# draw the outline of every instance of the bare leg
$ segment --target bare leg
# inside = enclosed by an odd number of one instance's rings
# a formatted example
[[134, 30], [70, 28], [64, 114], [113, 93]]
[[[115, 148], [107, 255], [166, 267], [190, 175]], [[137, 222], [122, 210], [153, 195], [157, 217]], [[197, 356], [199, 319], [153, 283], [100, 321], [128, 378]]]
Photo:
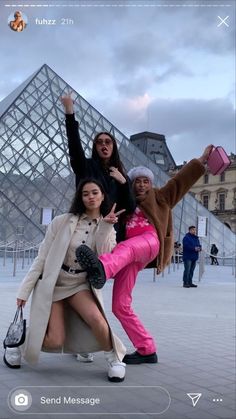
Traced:
[[60, 347], [63, 345], [65, 337], [64, 316], [64, 303], [62, 299], [61, 301], [53, 302], [52, 304], [50, 316], [46, 333], [44, 339], [43, 343], [43, 347], [45, 347], [45, 349], [55, 349]]
[[112, 350], [112, 346], [108, 324], [100, 311], [94, 298], [92, 294], [89, 290], [83, 290], [66, 299], [71, 306], [82, 318], [90, 327], [93, 333], [100, 344], [104, 351], [108, 351]]

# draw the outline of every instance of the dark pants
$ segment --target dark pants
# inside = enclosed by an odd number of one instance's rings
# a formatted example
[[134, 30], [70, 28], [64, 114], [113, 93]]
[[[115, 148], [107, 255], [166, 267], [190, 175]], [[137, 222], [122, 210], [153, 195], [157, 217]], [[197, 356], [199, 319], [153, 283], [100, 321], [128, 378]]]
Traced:
[[192, 284], [192, 280], [194, 271], [196, 264], [196, 260], [194, 261], [189, 260], [185, 260], [184, 263], [183, 284], [186, 285], [190, 285]]
[[211, 265], [216, 264], [214, 265], [219, 265], [217, 258], [214, 256], [210, 256], [211, 260]]

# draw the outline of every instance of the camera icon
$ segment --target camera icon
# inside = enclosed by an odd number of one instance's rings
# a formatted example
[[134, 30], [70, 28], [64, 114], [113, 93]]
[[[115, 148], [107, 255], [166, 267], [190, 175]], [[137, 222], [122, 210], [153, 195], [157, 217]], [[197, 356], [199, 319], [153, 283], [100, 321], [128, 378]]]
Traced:
[[33, 401], [31, 393], [26, 389], [24, 388], [16, 389], [15, 389], [9, 393], [8, 398], [8, 405], [13, 411], [22, 412], [30, 409]]
[[27, 394], [21, 393], [15, 396], [15, 400], [14, 401], [16, 406], [28, 406], [29, 402], [29, 399]]

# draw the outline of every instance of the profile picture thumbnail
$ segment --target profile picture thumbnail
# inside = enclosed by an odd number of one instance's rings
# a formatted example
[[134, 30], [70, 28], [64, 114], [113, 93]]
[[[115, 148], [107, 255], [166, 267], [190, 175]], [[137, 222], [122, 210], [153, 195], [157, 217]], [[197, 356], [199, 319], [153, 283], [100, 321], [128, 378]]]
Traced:
[[20, 11], [15, 11], [13, 15], [13, 13], [9, 16], [8, 20], [8, 24], [11, 30], [15, 31], [16, 32], [21, 32], [26, 28], [28, 21], [27, 16]]

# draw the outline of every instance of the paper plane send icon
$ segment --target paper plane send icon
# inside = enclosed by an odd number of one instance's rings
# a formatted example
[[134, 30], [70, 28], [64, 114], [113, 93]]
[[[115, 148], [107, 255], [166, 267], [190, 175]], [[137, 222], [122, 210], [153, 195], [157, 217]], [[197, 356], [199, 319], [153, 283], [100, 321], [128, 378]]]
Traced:
[[193, 407], [195, 407], [197, 403], [202, 395], [202, 393], [187, 393], [187, 396], [191, 399]]

